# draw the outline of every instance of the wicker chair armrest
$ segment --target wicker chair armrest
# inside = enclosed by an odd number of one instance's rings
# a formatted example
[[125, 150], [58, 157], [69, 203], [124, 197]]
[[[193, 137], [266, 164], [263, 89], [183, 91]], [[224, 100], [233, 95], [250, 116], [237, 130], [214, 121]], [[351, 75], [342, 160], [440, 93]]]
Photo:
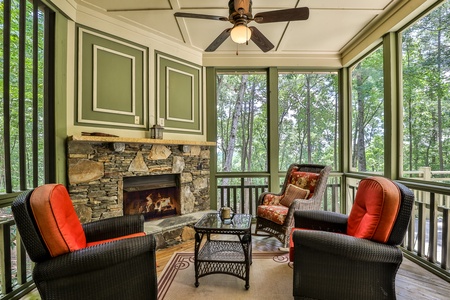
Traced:
[[119, 240], [108, 242], [79, 250], [56, 257], [36, 265], [33, 272], [35, 281], [49, 281], [55, 279], [74, 276], [82, 273], [86, 273], [106, 269], [113, 265], [123, 263], [132, 258], [147, 253], [150, 255], [155, 252], [156, 242], [153, 235], [138, 237]]
[[294, 225], [294, 212], [298, 210], [314, 210], [319, 209], [321, 200], [320, 197], [316, 197], [316, 199], [312, 199], [315, 198], [313, 197], [310, 199], [294, 199], [294, 200], [289, 207], [287, 215], [284, 224], [287, 226], [293, 227]]
[[82, 225], [86, 236], [87, 242], [91, 242], [96, 241], [109, 239], [127, 235], [144, 231], [144, 217], [141, 215], [127, 215], [123, 216], [105, 219], [88, 223]]
[[295, 227], [309, 229], [326, 231], [333, 232], [346, 233], [348, 216], [344, 214], [339, 214], [339, 213], [317, 210], [301, 210], [299, 211], [295, 211], [294, 214]]
[[295, 250], [295, 255], [301, 255], [301, 248], [306, 247], [314, 250], [314, 252], [319, 256], [323, 253], [327, 253], [335, 255], [348, 260], [372, 262], [389, 263], [400, 263], [402, 260], [402, 252], [398, 247], [379, 243], [364, 239], [357, 238], [343, 234], [322, 231], [308, 230], [297, 230], [293, 232], [294, 249], [299, 249], [299, 251]]

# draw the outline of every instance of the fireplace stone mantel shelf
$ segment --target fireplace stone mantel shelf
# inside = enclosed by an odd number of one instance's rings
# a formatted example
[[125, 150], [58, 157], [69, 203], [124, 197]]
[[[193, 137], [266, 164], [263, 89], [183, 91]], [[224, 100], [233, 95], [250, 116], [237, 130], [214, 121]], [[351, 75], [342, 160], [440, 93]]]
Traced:
[[100, 136], [80, 136], [74, 135], [72, 136], [68, 136], [68, 141], [88, 142], [115, 143], [128, 143], [147, 144], [170, 145], [179, 145], [202, 146], [216, 146], [216, 142], [200, 141], [178, 140], [153, 139], [145, 138], [118, 137]]

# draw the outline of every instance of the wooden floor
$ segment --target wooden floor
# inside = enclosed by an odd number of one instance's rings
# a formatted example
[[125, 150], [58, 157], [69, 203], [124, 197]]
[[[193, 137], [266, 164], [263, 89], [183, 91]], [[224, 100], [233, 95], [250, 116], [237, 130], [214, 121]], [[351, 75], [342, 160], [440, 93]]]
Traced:
[[[431, 273], [405, 258], [396, 276], [396, 288], [397, 300], [450, 300], [450, 283]], [[158, 275], [160, 275], [173, 253], [178, 252], [194, 252], [194, 241], [192, 240], [166, 249], [158, 250], [156, 254]], [[279, 251], [281, 243], [274, 238], [268, 238], [264, 236], [253, 236], [253, 252], [258, 252], [271, 251], [269, 252]]]
[[[396, 281], [396, 291], [398, 300], [449, 300], [450, 298], [450, 283], [429, 272], [405, 258], [397, 274]], [[170, 259], [173, 254], [177, 252], [194, 252], [194, 239], [165, 249], [161, 249], [156, 252], [157, 270], [159, 276]], [[252, 241], [253, 252], [263, 252], [268, 251], [273, 252], [278, 251], [281, 244], [278, 240], [264, 236], [253, 236]], [[21, 299], [23, 300], [39, 300], [40, 298], [36, 290]]]

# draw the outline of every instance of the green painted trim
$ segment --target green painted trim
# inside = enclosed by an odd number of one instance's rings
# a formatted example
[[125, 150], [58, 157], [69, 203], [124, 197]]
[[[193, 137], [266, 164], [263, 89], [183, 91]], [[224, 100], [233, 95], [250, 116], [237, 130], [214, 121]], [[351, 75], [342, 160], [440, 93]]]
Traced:
[[[339, 111], [338, 121], [340, 125], [339, 140], [339, 159], [340, 163], [339, 165], [340, 171], [344, 174], [348, 173], [350, 169], [351, 159], [351, 98], [350, 90], [351, 84], [350, 69], [347, 67], [340, 70], [339, 71]], [[345, 175], [343, 174], [341, 184], [341, 199], [347, 199], [347, 180]], [[340, 200], [340, 212], [346, 212], [346, 201]]]
[[384, 174], [387, 178], [396, 179], [399, 177], [399, 169], [402, 158], [401, 148], [398, 142], [402, 140], [402, 136], [400, 132], [401, 128], [400, 124], [402, 120], [400, 116], [399, 110], [398, 85], [398, 60], [399, 62], [397, 46], [398, 46], [396, 33], [388, 33], [383, 38], [383, 56], [384, 84], [384, 113], [385, 117], [384, 124], [385, 141], [384, 148]]
[[279, 146], [278, 121], [278, 69], [275, 67], [270, 67], [267, 72], [267, 83], [268, 91], [267, 89], [268, 113], [268, 143], [269, 141], [268, 150], [269, 148], [268, 155], [269, 181], [269, 190], [275, 192], [279, 191], [280, 187], [279, 180]]
[[69, 70], [67, 68], [67, 47], [68, 39], [67, 32], [68, 22], [66, 18], [59, 13], [56, 13], [55, 20], [55, 91], [55, 151], [56, 155], [55, 172], [56, 182], [66, 185], [67, 175], [66, 149], [67, 127], [67, 77]]
[[[216, 69], [212, 67], [206, 67], [206, 76], [205, 80], [206, 90], [206, 104], [207, 126], [207, 141], [211, 141], [215, 142], [217, 135], [217, 108], [216, 85]], [[218, 210], [217, 203], [217, 180], [216, 176], [217, 172], [217, 151], [216, 147], [210, 147], [211, 151], [210, 152], [210, 208], [214, 210]]]

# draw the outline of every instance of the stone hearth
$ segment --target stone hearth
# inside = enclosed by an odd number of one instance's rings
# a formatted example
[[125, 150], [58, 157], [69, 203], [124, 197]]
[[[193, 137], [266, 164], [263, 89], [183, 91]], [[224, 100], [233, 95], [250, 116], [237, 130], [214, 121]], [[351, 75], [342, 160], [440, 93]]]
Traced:
[[82, 223], [123, 215], [123, 177], [129, 177], [162, 174], [180, 174], [180, 200], [181, 204], [180, 211], [181, 215], [204, 211], [210, 209], [209, 187], [210, 165], [210, 153], [209, 146], [196, 145], [170, 144], [164, 145], [160, 139], [157, 144], [147, 143], [98, 142], [94, 141], [79, 141], [69, 138], [68, 145], [68, 190], [78, 215]]

